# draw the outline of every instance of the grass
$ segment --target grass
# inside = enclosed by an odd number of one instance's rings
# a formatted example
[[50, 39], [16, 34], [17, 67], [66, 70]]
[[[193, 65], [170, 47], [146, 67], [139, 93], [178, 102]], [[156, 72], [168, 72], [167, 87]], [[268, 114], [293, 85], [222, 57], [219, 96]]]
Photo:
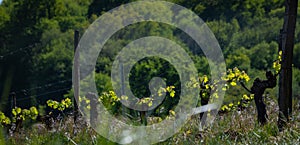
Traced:
[[[267, 99], [269, 119], [267, 124], [263, 126], [259, 125], [256, 120], [256, 114], [255, 105], [251, 104], [247, 109], [240, 111], [234, 111], [224, 114], [218, 115], [214, 122], [208, 127], [199, 132], [197, 116], [193, 116], [180, 131], [170, 138], [165, 141], [157, 144], [162, 145], [178, 144], [182, 145], [189, 144], [238, 144], [300, 144], [300, 121], [299, 102], [297, 101], [294, 106], [293, 116], [291, 120], [287, 125], [285, 130], [281, 132], [278, 131], [277, 124], [278, 109], [277, 102], [272, 99]], [[28, 144], [36, 145], [45, 144], [53, 144], [57, 145], [64, 144], [70, 145], [77, 144], [88, 144], [113, 145], [116, 144], [107, 140], [96, 133], [86, 125], [82, 124], [79, 132], [75, 135], [73, 135], [73, 127], [72, 118], [70, 117], [56, 123], [55, 126], [56, 130], [49, 131], [42, 127], [39, 128], [35, 126], [28, 127], [11, 136], [7, 135], [4, 131], [1, 132], [0, 137], [0, 144], [19, 144], [17, 145]]]

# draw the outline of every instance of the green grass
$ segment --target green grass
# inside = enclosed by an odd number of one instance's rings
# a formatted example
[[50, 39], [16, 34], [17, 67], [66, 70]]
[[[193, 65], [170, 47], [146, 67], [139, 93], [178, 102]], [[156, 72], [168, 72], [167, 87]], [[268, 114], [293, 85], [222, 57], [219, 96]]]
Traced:
[[[268, 105], [267, 111], [268, 110], [269, 119], [267, 124], [263, 126], [259, 125], [256, 120], [256, 112], [254, 104], [251, 104], [250, 107], [242, 111], [235, 111], [220, 115], [216, 119], [210, 126], [199, 132], [197, 116], [193, 116], [180, 131], [170, 138], [165, 141], [157, 144], [161, 145], [178, 144], [182, 145], [189, 144], [233, 144], [300, 144], [300, 115], [298, 102], [294, 103], [293, 119], [287, 125], [285, 130], [281, 132], [278, 131], [277, 124], [278, 109], [277, 104], [273, 99], [267, 99]], [[33, 129], [34, 127], [25, 128], [18, 133], [16, 133], [12, 136], [8, 136], [4, 131], [0, 132], [0, 145], [5, 144], [16, 144], [20, 145], [25, 144], [39, 145], [42, 144], [57, 145], [64, 144], [71, 145], [75, 143], [78, 144], [94, 144], [107, 145], [105, 144], [113, 145], [114, 143], [107, 140], [96, 133], [91, 129], [85, 125], [81, 125], [81, 130], [75, 135], [73, 135], [73, 127], [72, 118], [65, 118], [64, 120], [56, 124], [56, 131], [51, 132], [45, 129]]]

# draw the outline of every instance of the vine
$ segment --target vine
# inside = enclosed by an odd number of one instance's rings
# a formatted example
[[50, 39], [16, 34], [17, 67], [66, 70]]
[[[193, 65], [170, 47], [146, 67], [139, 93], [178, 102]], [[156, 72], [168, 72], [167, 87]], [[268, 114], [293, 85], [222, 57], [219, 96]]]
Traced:
[[29, 118], [30, 119], [35, 120], [37, 118], [38, 114], [39, 114], [37, 109], [35, 108], [37, 107], [32, 106], [29, 110], [27, 109], [23, 109], [19, 107], [17, 107], [12, 110], [13, 118], [13, 122], [15, 122], [19, 120], [23, 121]]
[[[236, 110], [238, 108], [244, 108], [248, 106], [254, 99], [254, 92], [250, 90], [246, 87], [245, 88], [244, 82], [239, 81], [244, 88], [249, 92], [250, 92], [250, 95], [248, 95], [244, 94], [240, 101], [239, 101], [235, 103], [234, 102], [230, 103], [227, 105], [223, 105], [220, 110], [222, 113], [227, 112], [234, 110]], [[282, 51], [279, 51], [278, 54], [277, 58], [273, 63], [272, 70], [275, 75], [275, 77], [278, 76], [279, 73], [281, 69], [282, 53]], [[232, 75], [230, 70], [228, 76], [232, 77]], [[236, 83], [232, 83], [231, 81], [231, 85], [234, 86], [236, 85]], [[248, 79], [244, 79], [247, 81], [248, 80], [249, 82], [250, 78], [246, 77]]]
[[10, 118], [6, 116], [3, 112], [0, 111], [0, 125], [3, 126], [1, 127], [6, 126], [11, 124], [11, 122]]
[[[193, 84], [193, 87], [198, 87], [200, 90], [200, 105], [204, 105], [208, 104], [209, 100], [217, 99], [219, 98], [218, 93], [218, 85], [221, 85], [222, 91], [226, 91], [227, 90], [231, 87], [236, 87], [238, 83], [245, 83], [250, 81], [250, 77], [248, 75], [245, 71], [241, 71], [236, 67], [232, 69], [229, 69], [221, 78], [221, 80], [209, 80], [208, 76], [205, 75], [201, 77], [199, 77], [199, 81]], [[249, 95], [243, 94], [239, 101], [237, 102], [233, 102], [226, 104], [222, 105], [220, 112], [226, 112], [234, 110], [237, 108], [248, 106], [248, 105], [253, 99], [253, 95], [247, 96]], [[200, 117], [204, 116], [201, 112]]]
[[6, 116], [3, 112], [0, 111], [0, 120], [1, 126], [7, 126], [12, 124], [10, 123], [14, 123], [18, 120], [25, 121], [23, 120], [30, 119], [35, 120], [37, 118], [38, 114], [38, 109], [37, 111], [36, 107], [30, 107], [29, 111], [28, 109], [23, 109], [19, 107], [17, 107], [12, 110], [13, 117], [11, 122], [11, 119], [10, 118]]
[[65, 109], [70, 108], [72, 104], [71, 99], [67, 98], [60, 101], [60, 102], [52, 100], [49, 100], [46, 102], [48, 106], [49, 107], [53, 109], [56, 109], [60, 111], [64, 111]]

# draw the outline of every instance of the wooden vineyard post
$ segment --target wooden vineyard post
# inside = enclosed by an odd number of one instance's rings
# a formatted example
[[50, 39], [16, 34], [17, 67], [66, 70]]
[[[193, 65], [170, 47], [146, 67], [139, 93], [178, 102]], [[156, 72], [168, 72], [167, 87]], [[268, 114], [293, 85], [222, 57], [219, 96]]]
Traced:
[[[125, 95], [125, 87], [124, 80], [125, 82], [124, 73], [124, 68], [123, 63], [120, 58], [119, 62], [120, 64], [119, 68], [120, 66], [120, 72], [121, 72], [120, 76], [121, 86], [121, 96]], [[126, 106], [122, 105], [122, 115], [125, 116], [125, 107]]]
[[97, 102], [98, 102], [97, 98], [97, 94], [95, 94], [90, 92], [86, 94], [87, 99], [91, 100], [90, 101], [90, 124], [92, 127], [96, 127], [96, 123], [98, 115], [97, 108]]
[[15, 92], [11, 92], [9, 95], [9, 97], [11, 100], [11, 107], [9, 111], [10, 111], [9, 114], [10, 112], [10, 117], [13, 118], [13, 114], [12, 113], [13, 109], [17, 108], [16, 107], [16, 93]]
[[[17, 93], [14, 92], [10, 93], [11, 103], [11, 109], [10, 111], [12, 119], [14, 117], [12, 113], [12, 110], [17, 108], [17, 105], [16, 94]], [[22, 123], [23, 122], [21, 118], [17, 117], [16, 120], [14, 127], [11, 127], [11, 128], [13, 132], [18, 132], [21, 127]]]
[[78, 46], [79, 40], [79, 32], [80, 31], [76, 30], [74, 32], [74, 67], [73, 71], [74, 71], [73, 77], [74, 93], [74, 97], [73, 101], [74, 105], [74, 123], [76, 126], [77, 120], [79, 115], [78, 106], [76, 102], [77, 101], [79, 100], [79, 86], [80, 76], [79, 59], [79, 53], [78, 51], [76, 52]]
[[279, 48], [282, 52], [282, 58], [280, 75], [279, 82], [279, 95], [278, 99], [279, 107], [279, 113], [278, 126], [279, 130], [282, 130], [286, 122], [289, 121], [289, 118], [292, 112], [292, 65], [293, 53], [295, 34], [296, 20], [297, 14], [298, 0], [286, 0], [285, 3], [285, 14], [283, 28], [280, 32], [281, 32], [280, 36], [281, 40], [279, 40]]
[[16, 93], [15, 92], [11, 92], [10, 94], [11, 102], [11, 110], [15, 108], [16, 108]]

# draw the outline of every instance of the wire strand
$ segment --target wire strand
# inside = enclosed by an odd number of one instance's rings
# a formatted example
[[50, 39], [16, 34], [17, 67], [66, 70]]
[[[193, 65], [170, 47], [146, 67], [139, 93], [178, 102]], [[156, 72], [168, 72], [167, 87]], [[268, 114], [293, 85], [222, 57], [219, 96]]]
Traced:
[[36, 47], [39, 43], [33, 43], [35, 44], [31, 44], [25, 47], [17, 48], [19, 49], [9, 52], [8, 52], [4, 54], [0, 55], [0, 60], [4, 60], [5, 58], [9, 56], [14, 55], [19, 52], [24, 51], [25, 51], [26, 54], [26, 50]]
[[70, 82], [73, 80], [71, 79], [68, 79], [64, 80], [52, 83], [45, 84], [30, 88], [24, 89], [20, 89], [16, 91], [11, 91], [15, 93], [20, 93], [29, 92], [30, 91], [39, 89], [52, 87], [53, 85], [67, 83], [65, 82]]
[[[66, 87], [68, 88], [64, 88], [53, 91], [51, 91], [39, 94], [33, 95], [18, 99], [17, 97], [16, 100], [17, 101], [22, 101], [31, 99], [35, 97], [46, 95], [55, 93], [60, 92], [71, 89], [70, 87]], [[1, 102], [0, 104], [2, 105], [10, 103], [12, 101], [8, 101], [4, 102]]]

